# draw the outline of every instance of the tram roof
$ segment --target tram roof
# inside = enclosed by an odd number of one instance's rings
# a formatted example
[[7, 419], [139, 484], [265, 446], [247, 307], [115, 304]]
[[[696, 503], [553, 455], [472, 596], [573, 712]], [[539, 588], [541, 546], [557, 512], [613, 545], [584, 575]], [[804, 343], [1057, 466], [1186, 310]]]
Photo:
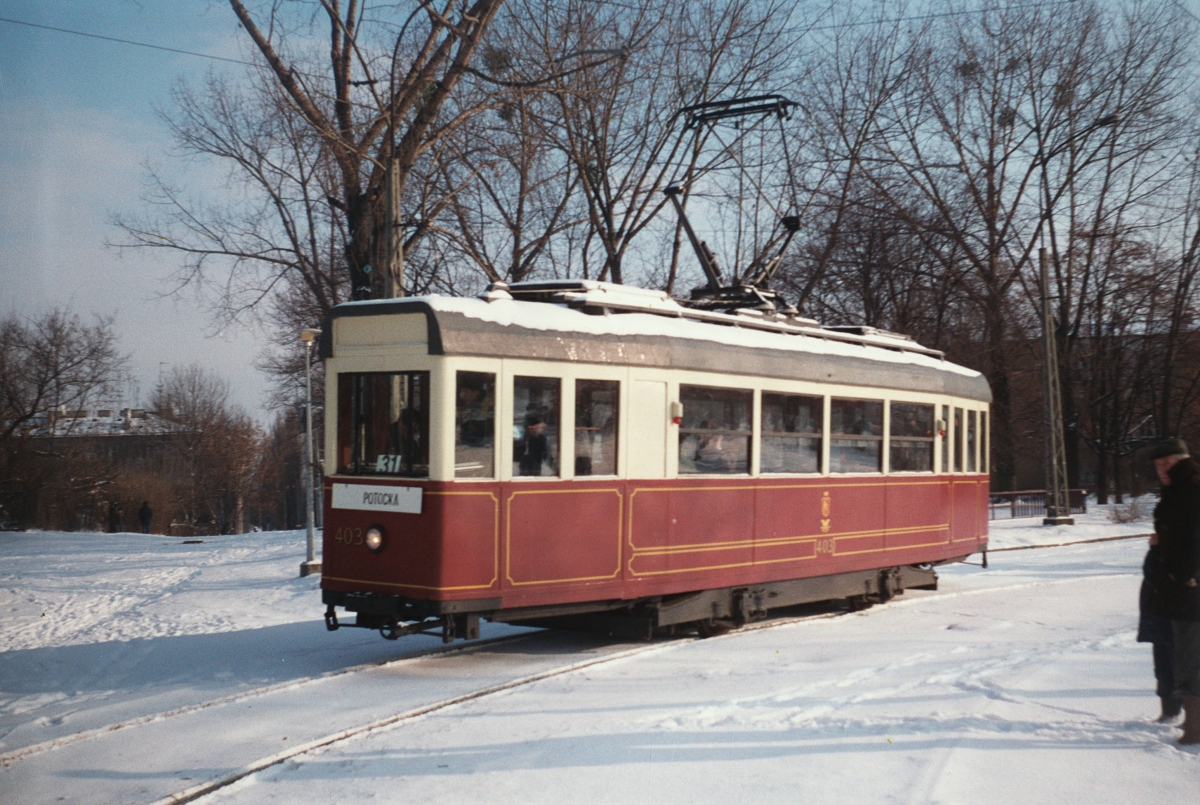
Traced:
[[575, 280], [494, 286], [483, 298], [432, 296], [352, 302], [334, 307], [322, 337], [321, 357], [334, 355], [332, 320], [343, 317], [378, 316], [421, 313], [426, 317], [429, 354], [499, 357], [657, 367], [939, 393], [991, 402], [991, 390], [982, 374], [945, 360], [941, 352], [923, 347], [905, 336], [867, 328], [824, 328], [810, 319], [769, 316], [751, 310], [731, 314], [689, 309], [662, 292], [596, 282]]

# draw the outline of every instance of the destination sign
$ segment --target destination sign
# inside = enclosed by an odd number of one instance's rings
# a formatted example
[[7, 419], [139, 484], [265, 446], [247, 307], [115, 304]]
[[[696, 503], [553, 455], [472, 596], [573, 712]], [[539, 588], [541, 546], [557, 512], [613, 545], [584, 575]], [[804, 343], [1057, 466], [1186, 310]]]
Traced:
[[417, 487], [404, 487], [358, 484], [333, 483], [331, 504], [333, 508], [342, 509], [396, 512], [417, 514], [421, 513], [423, 488]]

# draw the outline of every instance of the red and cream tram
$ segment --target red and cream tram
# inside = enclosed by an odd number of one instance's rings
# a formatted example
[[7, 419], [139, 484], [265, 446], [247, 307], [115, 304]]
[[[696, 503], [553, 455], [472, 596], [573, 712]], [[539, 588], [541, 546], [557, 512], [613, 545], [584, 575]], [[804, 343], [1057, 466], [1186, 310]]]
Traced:
[[[515, 623], [594, 623], [622, 633], [648, 635], [663, 627], [718, 629], [759, 617], [772, 608], [825, 599], [878, 600], [905, 588], [937, 584], [931, 565], [962, 559], [987, 546], [989, 386], [982, 377], [899, 335], [863, 328], [824, 328], [810, 320], [746, 310], [724, 313], [687, 308], [663, 293], [586, 280], [494, 285], [483, 299], [429, 297], [347, 303], [334, 309], [322, 334], [327, 383], [326, 411], [337, 413], [326, 432], [322, 592], [328, 626], [351, 625], [379, 629], [388, 637], [439, 627], [445, 639], [477, 636], [479, 618]], [[355, 613], [355, 622], [339, 624], [338, 607]]]

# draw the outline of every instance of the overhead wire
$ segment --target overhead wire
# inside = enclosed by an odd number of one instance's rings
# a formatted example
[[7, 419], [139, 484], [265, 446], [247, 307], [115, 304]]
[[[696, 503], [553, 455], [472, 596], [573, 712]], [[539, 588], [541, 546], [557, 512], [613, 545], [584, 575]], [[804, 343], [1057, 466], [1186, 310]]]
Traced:
[[1183, 4], [1180, 0], [1172, 0], [1172, 4], [1189, 16], [1198, 22], [1200, 22], [1200, 17], [1185, 6]]
[[121, 44], [129, 45], [162, 51], [248, 66], [256, 66], [255, 62], [176, 48], [128, 39], [36, 23], [4, 17], [0, 17], [0, 22], [73, 35]]
[[[1043, 0], [1039, 2], [1008, 6], [997, 6], [972, 9], [965, 9], [874, 20], [848, 21], [825, 25], [803, 25], [777, 32], [783, 34], [799, 32], [807, 33], [900, 22], [919, 21], [1004, 10], [1016, 10], [1071, 5], [1077, 0]], [[246, 66], [258, 66], [256, 62], [167, 46], [158, 44], [75, 29], [37, 23], [0, 16], [0, 22], [132, 46]], [[1175, 5], [1192, 17], [1197, 17], [1177, 0], [1173, 0]], [[817, 20], [826, 15], [832, 6], [819, 14]]]
[[789, 33], [800, 30], [811, 31], [839, 30], [847, 28], [868, 26], [891, 23], [921, 21], [999, 11], [1023, 10], [1076, 4], [1077, 0], [1044, 0], [1040, 2], [1011, 5], [964, 9], [898, 17], [844, 22], [822, 26], [801, 26], [782, 33]]

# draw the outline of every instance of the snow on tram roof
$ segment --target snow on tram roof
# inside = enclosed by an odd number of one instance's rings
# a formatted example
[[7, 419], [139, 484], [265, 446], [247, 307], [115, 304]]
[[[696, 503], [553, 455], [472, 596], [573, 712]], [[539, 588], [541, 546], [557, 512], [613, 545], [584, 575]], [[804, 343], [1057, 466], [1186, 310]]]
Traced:
[[[953, 386], [966, 396], [991, 399], [980, 373], [945, 360], [941, 352], [923, 347], [907, 337], [868, 328], [827, 329], [812, 320], [792, 317], [766, 317], [754, 310], [731, 314], [697, 310], [683, 305], [663, 292], [590, 281], [563, 281], [521, 283], [508, 286], [498, 283], [481, 298], [434, 295], [346, 303], [335, 308], [330, 317], [371, 315], [377, 307], [379, 315], [423, 308], [435, 317], [448, 353], [459, 353], [458, 345], [486, 341], [490, 335], [512, 329], [542, 334], [558, 342], [597, 340], [629, 341], [627, 356], [633, 364], [641, 362], [633, 354], [649, 341], [706, 342], [726, 348], [819, 356], [842, 365], [838, 374], [848, 380], [846, 358], [861, 367], [866, 362], [889, 364], [906, 373], [923, 369], [960, 378]], [[458, 315], [477, 324], [456, 323]], [[573, 347], [564, 344], [566, 354], [574, 355]], [[590, 338], [568, 339], [569, 334]], [[464, 326], [473, 332], [455, 332]], [[537, 298], [527, 302], [522, 296]]]

